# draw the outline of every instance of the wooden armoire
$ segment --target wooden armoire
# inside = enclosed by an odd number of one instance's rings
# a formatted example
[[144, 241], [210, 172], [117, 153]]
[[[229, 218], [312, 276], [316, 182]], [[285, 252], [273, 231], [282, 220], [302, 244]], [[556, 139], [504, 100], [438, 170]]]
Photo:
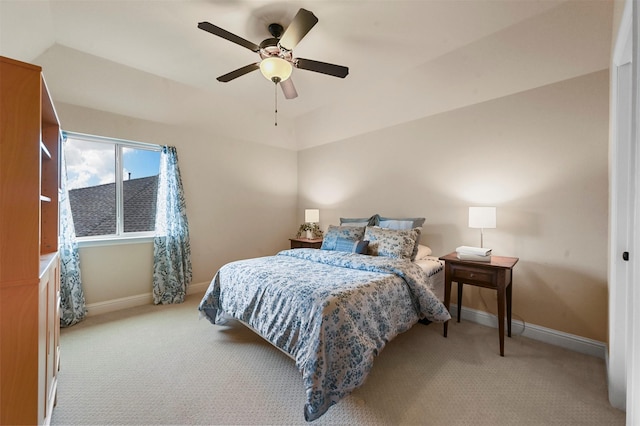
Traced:
[[48, 424], [55, 404], [59, 363], [59, 315], [60, 284], [58, 246], [61, 128], [40, 67], [0, 56], [0, 425]]

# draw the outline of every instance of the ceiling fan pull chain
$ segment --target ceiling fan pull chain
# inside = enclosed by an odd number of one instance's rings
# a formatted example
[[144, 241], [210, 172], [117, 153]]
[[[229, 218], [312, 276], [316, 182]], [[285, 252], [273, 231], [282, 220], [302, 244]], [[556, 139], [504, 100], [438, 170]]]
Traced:
[[277, 105], [277, 81], [274, 81], [274, 86], [275, 92], [274, 90], [275, 100], [275, 104], [274, 121], [275, 121], [274, 125], [277, 126], [277, 114], [278, 110]]

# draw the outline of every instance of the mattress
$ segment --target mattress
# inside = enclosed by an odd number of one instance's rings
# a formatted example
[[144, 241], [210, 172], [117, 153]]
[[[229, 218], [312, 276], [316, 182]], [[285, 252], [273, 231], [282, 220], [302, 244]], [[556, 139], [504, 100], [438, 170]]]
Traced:
[[423, 258], [413, 261], [424, 270], [428, 278], [428, 283], [431, 287], [432, 291], [440, 301], [444, 301], [444, 262], [433, 256], [427, 256]]

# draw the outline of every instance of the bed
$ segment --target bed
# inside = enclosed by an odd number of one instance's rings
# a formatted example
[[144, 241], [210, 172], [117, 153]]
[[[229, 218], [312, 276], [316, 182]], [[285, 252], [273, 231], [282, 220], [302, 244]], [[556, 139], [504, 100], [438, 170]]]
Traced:
[[389, 341], [421, 320], [443, 322], [451, 318], [449, 313], [434, 292], [442, 288], [443, 268], [438, 258], [411, 259], [417, 251], [412, 249], [408, 257], [385, 257], [384, 247], [374, 255], [367, 249], [368, 254], [331, 249], [331, 238], [327, 231], [329, 242], [324, 250], [310, 249], [295, 249], [282, 251], [273, 256], [242, 260], [225, 264], [215, 275], [199, 306], [201, 314], [214, 324], [223, 324], [231, 319], [239, 320], [295, 360], [297, 368], [301, 371], [306, 394], [304, 416], [307, 421], [312, 421], [323, 415], [331, 406], [363, 384], [373, 364], [374, 359]]

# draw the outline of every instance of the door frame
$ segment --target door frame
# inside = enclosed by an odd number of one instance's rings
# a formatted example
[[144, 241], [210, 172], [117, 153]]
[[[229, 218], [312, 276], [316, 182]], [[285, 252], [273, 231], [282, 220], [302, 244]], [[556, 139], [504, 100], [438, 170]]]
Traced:
[[[628, 313], [627, 376], [627, 414], [626, 421], [627, 425], [635, 425], [640, 423], [640, 288], [637, 283], [640, 276], [640, 253], [632, 257], [632, 276], [628, 286]], [[638, 184], [640, 164], [640, 44], [640, 8], [637, 0], [633, 1], [626, 0], [631, 3], [632, 27], [631, 34], [632, 66], [631, 137], [632, 144], [635, 150], [635, 159], [634, 172], [632, 176], [635, 184], [635, 203], [633, 213], [633, 248], [640, 248], [640, 184]]]
[[[612, 58], [611, 73], [610, 193], [609, 284], [609, 349], [607, 361], [609, 392], [609, 400], [614, 407], [626, 409], [626, 425], [640, 424], [640, 289], [636, 281], [640, 276], [640, 247], [640, 148], [640, 121], [638, 117], [640, 110], [640, 69], [639, 64], [640, 52], [639, 31], [640, 13], [637, 0], [626, 0]], [[630, 252], [629, 262], [622, 261], [623, 251]]]

